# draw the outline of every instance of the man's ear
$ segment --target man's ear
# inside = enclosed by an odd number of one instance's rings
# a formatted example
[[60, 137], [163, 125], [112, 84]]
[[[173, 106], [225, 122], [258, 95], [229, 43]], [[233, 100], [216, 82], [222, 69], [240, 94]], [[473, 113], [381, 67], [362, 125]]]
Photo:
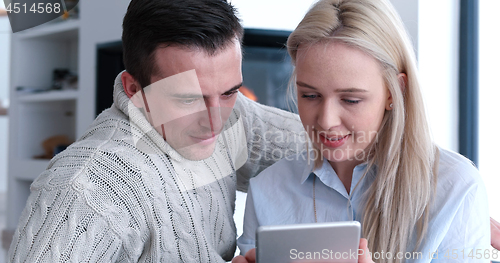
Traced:
[[142, 108], [143, 106], [142, 90], [140, 85], [136, 79], [129, 73], [126, 71], [124, 71], [121, 76], [122, 85], [126, 94], [132, 102], [137, 108]]

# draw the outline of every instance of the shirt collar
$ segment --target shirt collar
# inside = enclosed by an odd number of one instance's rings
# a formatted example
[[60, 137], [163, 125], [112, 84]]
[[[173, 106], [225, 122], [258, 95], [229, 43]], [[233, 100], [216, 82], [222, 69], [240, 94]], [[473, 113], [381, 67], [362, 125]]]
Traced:
[[301, 160], [305, 161], [304, 162], [304, 169], [302, 173], [300, 183], [303, 184], [311, 175], [315, 175], [313, 174], [317, 169], [318, 171], [317, 167], [315, 170], [314, 165], [314, 160], [308, 157], [312, 154], [312, 151], [308, 153], [307, 151], [303, 151], [301, 154], [302, 156]]
[[[304, 171], [301, 178], [301, 185], [311, 176], [316, 176], [320, 179], [322, 183], [338, 192], [346, 198], [349, 198], [349, 193], [348, 195], [345, 187], [332, 167], [326, 158], [323, 161], [321, 166], [317, 168], [314, 168], [314, 162], [306, 158], [306, 163]], [[353, 191], [356, 186], [361, 180], [367, 166], [367, 161], [358, 165], [354, 168], [350, 192], [352, 196]], [[368, 173], [364, 180], [370, 175]]]

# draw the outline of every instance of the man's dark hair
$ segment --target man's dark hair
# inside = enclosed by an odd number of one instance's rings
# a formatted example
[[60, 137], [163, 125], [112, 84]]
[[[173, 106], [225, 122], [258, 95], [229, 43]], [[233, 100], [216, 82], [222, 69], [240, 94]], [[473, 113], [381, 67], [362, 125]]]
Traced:
[[122, 38], [124, 63], [126, 69], [139, 83], [143, 88], [150, 84], [151, 75], [156, 73], [155, 51], [158, 46], [167, 44], [183, 46], [189, 48], [199, 48], [212, 55], [223, 49], [236, 37], [241, 43], [243, 35], [243, 29], [237, 16], [235, 8], [225, 0], [132, 0], [124, 17]]

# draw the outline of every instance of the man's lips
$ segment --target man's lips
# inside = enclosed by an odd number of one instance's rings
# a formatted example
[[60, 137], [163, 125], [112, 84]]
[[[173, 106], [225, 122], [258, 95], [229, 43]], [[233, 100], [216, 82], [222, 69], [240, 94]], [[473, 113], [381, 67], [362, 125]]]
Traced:
[[192, 136], [190, 137], [194, 140], [195, 144], [208, 145], [212, 144], [217, 139], [218, 135], [217, 133], [215, 136]]
[[209, 131], [210, 130], [199, 131], [197, 132], [193, 131], [193, 133], [189, 134], [190, 137], [201, 140], [208, 140], [218, 136], [223, 130], [224, 129], [217, 129], [219, 130], [215, 130]]
[[199, 140], [208, 140], [216, 137], [217, 136], [219, 135], [217, 134], [218, 135], [202, 136], [190, 136], [192, 137]]

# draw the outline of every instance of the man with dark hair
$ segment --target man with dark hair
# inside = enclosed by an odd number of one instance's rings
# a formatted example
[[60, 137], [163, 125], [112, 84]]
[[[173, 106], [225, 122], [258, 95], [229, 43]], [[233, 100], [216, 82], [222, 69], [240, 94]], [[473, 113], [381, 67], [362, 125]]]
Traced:
[[124, 18], [122, 38], [124, 53], [124, 63], [128, 73], [134, 76], [144, 88], [151, 83], [151, 76], [157, 73], [158, 68], [155, 62], [154, 53], [160, 45], [174, 45], [193, 49], [199, 49], [212, 56], [227, 47], [235, 39], [241, 43], [243, 35], [243, 29], [236, 16], [234, 7], [224, 1], [196, 0], [188, 0], [184, 1], [132, 1]]
[[116, 78], [114, 90], [114, 104], [98, 116], [92, 125], [80, 139], [54, 158], [47, 169], [32, 183], [30, 196], [21, 218], [9, 251], [9, 262], [220, 262], [233, 258], [236, 240], [236, 231], [233, 219], [236, 189], [245, 191], [250, 178], [282, 157], [297, 153], [305, 143], [303, 129], [296, 115], [252, 102], [237, 92], [242, 83], [241, 64], [241, 44], [243, 31], [233, 8], [226, 0], [132, 0], [123, 23], [124, 61], [127, 69]]

